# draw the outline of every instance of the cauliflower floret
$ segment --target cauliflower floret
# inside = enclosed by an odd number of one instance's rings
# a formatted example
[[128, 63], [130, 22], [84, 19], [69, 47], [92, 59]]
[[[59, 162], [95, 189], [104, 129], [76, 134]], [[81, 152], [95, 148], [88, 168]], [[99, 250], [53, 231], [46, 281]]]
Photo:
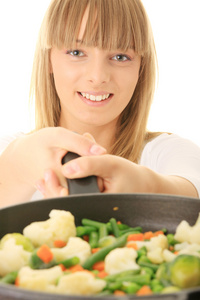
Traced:
[[148, 253], [147, 251], [147, 256], [151, 261], [152, 263], [159, 264], [163, 262], [164, 260], [162, 253], [163, 253], [163, 250], [168, 248], [168, 241], [166, 236], [164, 235], [158, 235], [158, 236], [151, 238], [151, 240], [147, 242], [146, 241], [146, 246]]
[[[183, 248], [179, 250], [178, 255], [184, 254], [193, 255], [200, 257], [200, 246], [199, 244], [195, 244], [195, 243], [193, 244], [185, 244], [185, 247], [181, 247]], [[175, 250], [177, 250], [177, 247], [175, 247]], [[175, 246], [179, 246], [177, 245], [179, 244], [175, 245]]]
[[105, 271], [109, 274], [114, 274], [118, 273], [122, 271], [134, 269], [139, 269], [139, 267], [135, 261], [137, 256], [137, 252], [134, 249], [125, 247], [123, 248], [117, 248], [111, 251], [105, 258]]
[[73, 237], [76, 236], [76, 229], [74, 219], [74, 217], [70, 212], [62, 210], [55, 210], [55, 209], [50, 212], [49, 217], [50, 215], [50, 219], [46, 220], [47, 221], [34, 222], [24, 228], [23, 232], [24, 236], [28, 237], [31, 240], [35, 247], [38, 247], [44, 244], [48, 245], [49, 247], [53, 247], [53, 242], [56, 240], [62, 240], [66, 242], [68, 241], [69, 237]]
[[59, 248], [52, 248], [51, 250], [53, 254], [56, 261], [59, 262], [70, 258], [75, 256], [80, 258], [80, 264], [84, 263], [87, 258], [91, 255], [91, 249], [89, 243], [85, 241], [78, 237], [70, 237], [68, 242], [66, 246], [62, 248], [58, 249]]
[[58, 285], [54, 288], [53, 286], [51, 292], [62, 293], [69, 295], [92, 295], [101, 292], [106, 285], [105, 281], [100, 279], [96, 279], [92, 274], [86, 271], [80, 271], [82, 272], [77, 272], [67, 275], [62, 276], [59, 281]]
[[155, 249], [148, 252], [147, 255], [148, 259], [153, 263], [155, 264], [159, 264], [163, 262], [164, 261], [163, 254], [163, 249], [160, 247], [156, 248]]
[[182, 242], [184, 243], [179, 243], [174, 245], [174, 250], [177, 251], [181, 251], [181, 250], [186, 248], [187, 246], [188, 248], [189, 243], [187, 242]]
[[173, 260], [177, 257], [177, 255], [173, 253], [169, 250], [168, 249], [164, 249], [162, 253], [163, 258], [165, 262], [169, 262]]
[[162, 234], [159, 235], [155, 237], [152, 237], [151, 240], [146, 242], [146, 247], [148, 251], [150, 251], [156, 249], [158, 247], [159, 247], [164, 250], [164, 249], [168, 248], [168, 241], [166, 236]]
[[59, 277], [62, 276], [63, 272], [60, 266], [56, 266], [49, 269], [38, 270], [34, 270], [27, 266], [28, 267], [24, 267], [19, 271], [18, 276], [18, 283], [20, 287], [29, 289], [33, 290], [44, 291], [48, 291], [51, 289], [51, 285], [55, 285]]
[[14, 238], [11, 238], [4, 242], [3, 247], [0, 251], [0, 276], [4, 276], [10, 272], [19, 270], [23, 266], [27, 265], [30, 258], [31, 253], [27, 251], [24, 250], [22, 245], [16, 245], [15, 240]]
[[199, 216], [194, 226], [190, 226], [188, 222], [184, 220], [178, 225], [174, 237], [177, 241], [182, 242], [195, 243], [200, 244], [200, 213]]

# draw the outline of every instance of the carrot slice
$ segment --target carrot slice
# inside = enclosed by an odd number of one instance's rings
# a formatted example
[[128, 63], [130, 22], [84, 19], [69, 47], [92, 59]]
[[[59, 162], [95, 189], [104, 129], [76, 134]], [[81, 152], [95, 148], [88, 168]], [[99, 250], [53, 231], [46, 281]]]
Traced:
[[78, 265], [75, 265], [69, 268], [70, 271], [73, 272], [81, 271], [85, 271], [85, 270], [81, 265], [77, 264]]
[[119, 296], [123, 296], [127, 294], [123, 291], [119, 290], [115, 290], [114, 293], [114, 295]]
[[130, 234], [127, 239], [127, 241], [143, 241], [144, 239], [144, 234], [142, 233], [137, 233], [133, 234]]
[[147, 231], [149, 232], [145, 232], [144, 235], [144, 239], [147, 239], [148, 240], [152, 238], [153, 236], [154, 238], [154, 233], [151, 231]]
[[57, 248], [61, 248], [65, 247], [67, 243], [65, 241], [61, 240], [55, 240], [54, 242], [54, 246]]
[[15, 281], [15, 286], [19, 286], [20, 285], [19, 278], [18, 276]]
[[139, 296], [148, 295], [153, 294], [153, 293], [149, 286], [145, 285], [143, 286], [137, 291], [136, 295]]
[[63, 264], [59, 264], [60, 268], [61, 266], [62, 271], [66, 271], [67, 269]]
[[100, 262], [96, 262], [93, 266], [92, 269], [94, 270], [103, 271], [105, 268], [105, 262], [103, 261], [98, 261]]
[[101, 248], [93, 248], [91, 251], [93, 254], [99, 251]]
[[138, 250], [138, 247], [136, 243], [134, 242], [130, 242], [126, 244], [127, 249], [128, 248], [132, 248], [136, 250]]
[[103, 270], [101, 271], [97, 274], [97, 277], [102, 278], [106, 278], [104, 277], [108, 276], [108, 273]]
[[53, 258], [53, 254], [51, 250], [48, 246], [44, 244], [45, 245], [43, 245], [39, 248], [37, 252], [37, 256], [45, 263], [49, 263]]
[[157, 236], [161, 234], [164, 235], [164, 232], [160, 230], [155, 232], [154, 231], [154, 236]]

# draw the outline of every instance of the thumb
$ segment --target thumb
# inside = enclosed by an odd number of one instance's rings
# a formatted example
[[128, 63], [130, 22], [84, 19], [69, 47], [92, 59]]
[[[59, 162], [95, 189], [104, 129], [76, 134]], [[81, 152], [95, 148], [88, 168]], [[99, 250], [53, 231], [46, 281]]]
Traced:
[[73, 179], [74, 178], [80, 178], [89, 176], [94, 175], [103, 178], [109, 177], [109, 176], [111, 172], [111, 161], [109, 161], [109, 159], [110, 155], [106, 155], [89, 156], [85, 156], [77, 158], [69, 162], [62, 166], [62, 172], [65, 177]]

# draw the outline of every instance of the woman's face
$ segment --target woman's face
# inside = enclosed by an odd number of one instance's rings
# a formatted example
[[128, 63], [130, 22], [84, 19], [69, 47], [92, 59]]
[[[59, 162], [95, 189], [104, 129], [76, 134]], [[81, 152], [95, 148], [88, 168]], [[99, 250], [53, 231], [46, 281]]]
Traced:
[[82, 38], [87, 18], [87, 14], [85, 14], [83, 19], [78, 41], [76, 47], [72, 49], [61, 49], [53, 48], [51, 51], [52, 72], [54, 77], [57, 93], [60, 99], [61, 111], [60, 125], [80, 133], [90, 128], [106, 126], [109, 130], [109, 126], [115, 126], [119, 116], [129, 102], [133, 94], [138, 80], [140, 65], [140, 57], [135, 54], [134, 50], [130, 49], [124, 53], [119, 49], [108, 51], [93, 47], [86, 47]]

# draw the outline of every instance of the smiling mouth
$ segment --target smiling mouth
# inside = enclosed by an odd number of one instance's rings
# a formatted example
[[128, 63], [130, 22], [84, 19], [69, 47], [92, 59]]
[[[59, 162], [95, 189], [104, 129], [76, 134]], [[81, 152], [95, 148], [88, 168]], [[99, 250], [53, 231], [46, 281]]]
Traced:
[[79, 92], [80, 95], [86, 99], [96, 102], [96, 101], [98, 102], [108, 99], [112, 94], [95, 95], [94, 95], [86, 93]]

